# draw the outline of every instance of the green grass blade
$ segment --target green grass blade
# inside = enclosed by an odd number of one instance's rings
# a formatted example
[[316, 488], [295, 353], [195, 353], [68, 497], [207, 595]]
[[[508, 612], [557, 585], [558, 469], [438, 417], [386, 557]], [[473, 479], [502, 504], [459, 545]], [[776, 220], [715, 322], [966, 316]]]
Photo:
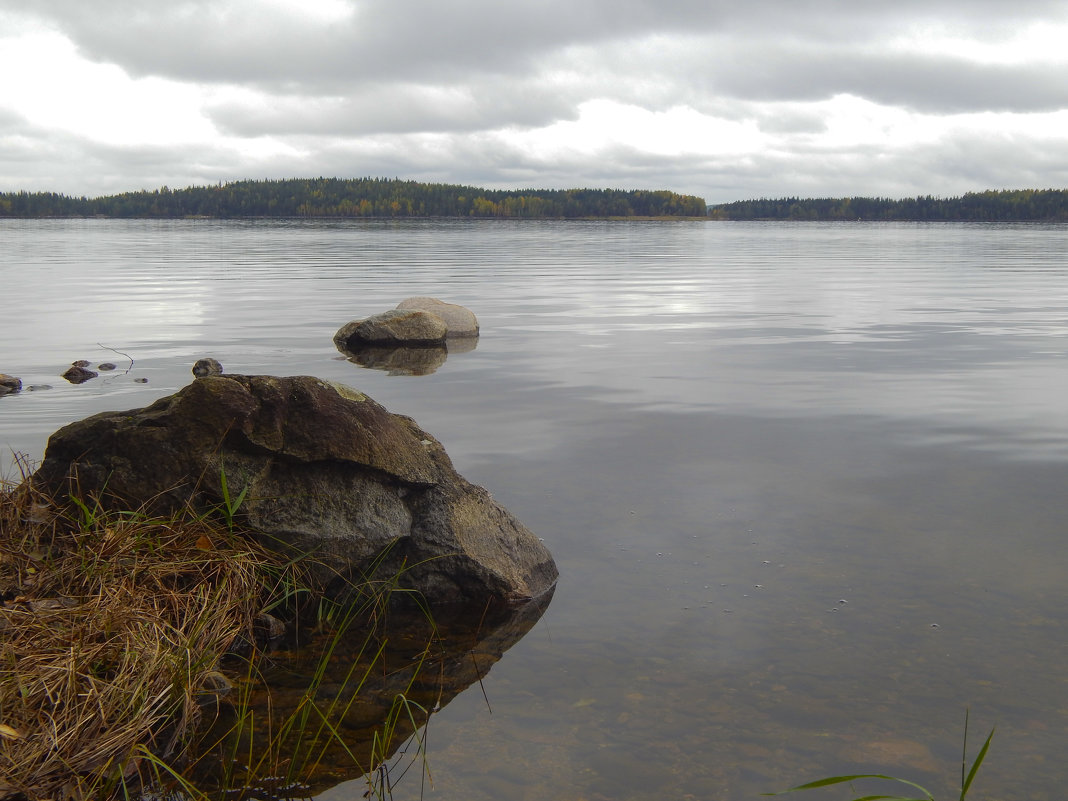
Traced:
[[986, 756], [996, 729], [994, 726], [991, 731], [975, 760], [961, 788], [960, 801], [964, 801], [966, 795], [978, 771]]
[[804, 790], [821, 788], [863, 779], [876, 779], [900, 783], [911, 787], [920, 791], [924, 796], [919, 799], [911, 799], [898, 796], [886, 796], [882, 795], [861, 797], [853, 801], [861, 801], [865, 799], [894, 799], [894, 801], [933, 801], [932, 795], [923, 787], [913, 782], [888, 775], [878, 774], [854, 774], [841, 776], [829, 777], [802, 784], [776, 793], [766, 793], [761, 795], [777, 795]]
[[229, 490], [224, 465], [220, 464], [220, 481], [221, 491], [226, 508], [229, 510], [231, 506]]
[[95, 516], [89, 508], [79, 497], [71, 495], [70, 499], [79, 509], [81, 512], [83, 517], [82, 522], [83, 528], [88, 529], [93, 527]]
[[246, 485], [240, 492], [234, 502], [232, 509], [232, 513], [236, 514], [242, 505], [248, 491], [250, 485]]

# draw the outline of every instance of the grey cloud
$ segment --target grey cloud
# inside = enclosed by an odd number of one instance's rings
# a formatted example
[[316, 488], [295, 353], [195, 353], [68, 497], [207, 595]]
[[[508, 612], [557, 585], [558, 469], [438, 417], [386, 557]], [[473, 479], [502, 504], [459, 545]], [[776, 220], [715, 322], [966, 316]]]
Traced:
[[870, 146], [831, 150], [812, 146], [785, 147], [738, 162], [707, 162], [699, 168], [708, 190], [704, 196], [710, 202], [722, 202], [753, 197], [822, 197], [863, 196], [906, 197], [929, 194], [948, 196], [989, 189], [1043, 188], [1068, 185], [1068, 142], [979, 135], [964, 133], [924, 146], [889, 152]]
[[350, 95], [318, 98], [294, 95], [272, 96], [266, 103], [256, 99], [213, 103], [207, 110], [210, 117], [225, 133], [242, 136], [307, 134], [351, 136], [386, 133], [443, 132], [467, 132], [497, 128], [503, 124], [522, 127], [538, 127], [575, 116], [576, 101], [547, 86], [526, 80], [507, 85], [493, 83], [446, 86], [386, 83], [357, 87]]
[[[0, 180], [13, 187], [92, 194], [235, 179], [308, 175], [385, 175], [504, 188], [575, 185], [670, 188], [721, 201], [762, 194], [949, 194], [979, 188], [1068, 184], [1068, 149], [1062, 141], [958, 135], [905, 152], [871, 145], [830, 151], [819, 142], [825, 122], [804, 103], [843, 93], [933, 114], [1006, 110], [1021, 112], [1068, 108], [1068, 85], [1059, 70], [1038, 64], [1003, 65], [900, 52], [889, 45], [915, 26], [938, 25], [962, 35], [997, 43], [1029, 21], [1066, 20], [1068, 4], [1035, 0], [902, 0], [881, 4], [834, 0], [783, 3], [779, 0], [544, 0], [536, 4], [478, 0], [353, 0], [351, 17], [329, 22], [288, 14], [248, 0], [191, 0], [149, 4], [141, 0], [0, 0], [0, 12], [40, 19], [66, 33], [89, 58], [118, 65], [134, 76], [153, 75], [214, 86], [215, 100], [205, 110], [227, 138], [191, 151], [148, 146], [119, 147], [27, 127], [23, 119], [0, 116]], [[739, 159], [704, 155], [658, 156], [619, 146], [574, 156], [539, 157], [513, 144], [500, 132], [575, 118], [582, 101], [605, 97], [655, 110], [684, 105], [725, 120], [754, 119], [774, 144], [766, 152]], [[274, 139], [283, 155], [264, 160], [244, 152], [246, 141]]]
[[823, 116], [815, 112], [798, 108], [786, 108], [775, 112], [763, 112], [757, 116], [757, 122], [761, 131], [772, 134], [818, 134], [824, 132], [827, 128], [826, 121]]
[[443, 2], [396, 2], [381, 0], [354, 3], [352, 18], [331, 24], [318, 24], [315, 20], [213, 0], [148, 5], [117, 0], [98, 0], [92, 4], [39, 0], [32, 12], [46, 17], [70, 36], [90, 58], [117, 63], [134, 75], [154, 74], [177, 79], [284, 86], [329, 86], [372, 79], [421, 77], [440, 80], [449, 75], [524, 73], [544, 55], [575, 41], [596, 41], [630, 31], [650, 29], [663, 17], [655, 6], [646, 2], [580, 3], [551, 0], [537, 4], [506, 4], [486, 1], [466, 3], [463, 8]]
[[[544, 0], [539, 4], [470, 0], [460, 5], [439, 0], [353, 0], [351, 16], [330, 23], [247, 1], [197, 0], [147, 4], [136, 0], [37, 0], [30, 10], [0, 0], [0, 9], [48, 18], [94, 59], [116, 63], [134, 75], [152, 75], [246, 89], [245, 98], [210, 104], [206, 111], [221, 130], [237, 136], [294, 135], [357, 136], [380, 133], [453, 132], [538, 127], [574, 118], [583, 99], [610, 98], [655, 110], [686, 104], [704, 113], [731, 116], [730, 101], [812, 101], [848, 93], [879, 103], [936, 113], [995, 110], [1036, 111], [1068, 106], [1068, 87], [1058, 71], [1034, 65], [1016, 66], [977, 64], [945, 57], [888, 52], [882, 43], [923, 21], [940, 21], [995, 40], [1021, 19], [1064, 16], [1064, 4], [1024, 0], [1010, 5], [990, 0], [951, 2], [900, 0], [893, 4], [864, 4], [835, 0], [788, 4], [773, 0], [752, 0], [748, 3], [693, 0]], [[795, 124], [817, 132], [817, 120], [763, 119], [763, 130]]]
[[1068, 185], [1068, 141], [961, 133], [917, 148], [888, 151], [869, 145], [830, 149], [809, 136], [779, 140], [774, 149], [740, 158], [702, 154], [654, 155], [619, 145], [593, 153], [539, 158], [515, 146], [505, 137], [486, 135], [390, 135], [357, 139], [291, 137], [292, 153], [271, 159], [269, 165], [242, 153], [240, 144], [207, 146], [189, 154], [152, 146], [120, 147], [89, 142], [73, 136], [22, 131], [22, 149], [11, 149], [6, 127], [0, 119], [0, 140], [4, 145], [0, 159], [0, 179], [6, 187], [94, 195], [167, 185], [174, 187], [250, 178], [326, 175], [351, 176], [374, 175], [502, 188], [553, 188], [579, 186], [631, 188], [666, 188], [702, 196], [710, 203], [760, 196], [820, 196], [871, 195], [899, 197], [928, 193], [950, 195], [978, 189], [1060, 186]]
[[983, 111], [1048, 111], [1068, 106], [1068, 83], [1059, 69], [1043, 64], [1010, 65], [979, 64], [952, 57], [932, 55], [870, 53], [860, 49], [845, 47], [831, 51], [815, 51], [809, 48], [756, 48], [758, 56], [742, 60], [741, 48], [732, 48], [737, 59], [732, 61], [732, 54], [724, 54], [710, 68], [709, 89], [752, 100], [820, 100], [839, 94], [852, 94], [881, 104], [943, 114]]
[[821, 101], [840, 94], [851, 94], [877, 103], [939, 114], [990, 111], [1047, 111], [1068, 106], [1068, 82], [1061, 66], [1036, 62], [1017, 64], [980, 63], [949, 55], [918, 53], [845, 41], [818, 45], [788, 37], [771, 39], [764, 34], [741, 40], [723, 36], [676, 36], [660, 47], [653, 41], [640, 46], [620, 42], [597, 49], [576, 48], [563, 55], [560, 63], [577, 76], [586, 65], [586, 90], [652, 108], [684, 103], [706, 113], [715, 113], [737, 101]]
[[[221, 145], [201, 147], [193, 152], [155, 145], [120, 146], [92, 141], [77, 135], [24, 126], [14, 136], [0, 118], [0, 191], [51, 191], [74, 196], [94, 196], [170, 186], [174, 187], [209, 184], [221, 180], [263, 176], [263, 165], [242, 155], [239, 150]], [[294, 162], [292, 175], [304, 174], [302, 166]]]
[[891, 5], [830, 0], [789, 4], [776, 0], [702, 2], [698, 0], [544, 0], [538, 3], [502, 3], [497, 0], [470, 0], [461, 5], [435, 0], [352, 0], [352, 17], [329, 24], [252, 4], [209, 0], [148, 4], [134, 0], [36, 0], [31, 11], [12, 0], [2, 0], [0, 7], [45, 17], [69, 35], [91, 58], [117, 63], [135, 75], [152, 74], [179, 79], [298, 87], [327, 86], [380, 78], [436, 80], [470, 74], [517, 74], [551, 67], [553, 58], [565, 47], [637, 40], [656, 35], [738, 35], [766, 40], [770, 35], [821, 44], [884, 40], [921, 21], [945, 21], [955, 29], [996, 38], [1011, 24], [1034, 17], [1065, 16], [1064, 4], [1026, 0], [1010, 4], [988, 0], [942, 2], [899, 0]]

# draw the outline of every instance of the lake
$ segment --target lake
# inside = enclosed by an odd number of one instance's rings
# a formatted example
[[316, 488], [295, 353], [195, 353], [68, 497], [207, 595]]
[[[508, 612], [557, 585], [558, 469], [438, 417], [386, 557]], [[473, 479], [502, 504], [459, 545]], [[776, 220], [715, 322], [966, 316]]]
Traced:
[[[486, 488], [548, 544], [562, 573], [554, 599], [540, 621], [477, 683], [432, 716], [428, 739], [432, 788], [406, 778], [393, 798], [482, 799], [746, 799], [829, 774], [876, 772], [903, 776], [947, 797], [959, 786], [964, 711], [970, 707], [972, 753], [996, 723], [997, 731], [974, 797], [1063, 798], [1068, 734], [1068, 273], [1068, 225], [415, 221], [0, 221], [0, 371], [21, 377], [27, 390], [0, 399], [0, 450], [6, 467], [14, 451], [39, 461], [51, 430], [97, 411], [141, 407], [189, 382], [194, 360], [211, 355], [234, 373], [310, 374], [352, 385], [440, 438], [461, 474]], [[483, 336], [470, 352], [454, 352], [428, 376], [397, 375], [354, 365], [332, 346], [337, 327], [423, 294], [466, 305], [478, 315]], [[118, 367], [80, 386], [58, 377], [75, 358]], [[323, 793], [323, 800], [361, 798], [366, 785], [351, 780]]]

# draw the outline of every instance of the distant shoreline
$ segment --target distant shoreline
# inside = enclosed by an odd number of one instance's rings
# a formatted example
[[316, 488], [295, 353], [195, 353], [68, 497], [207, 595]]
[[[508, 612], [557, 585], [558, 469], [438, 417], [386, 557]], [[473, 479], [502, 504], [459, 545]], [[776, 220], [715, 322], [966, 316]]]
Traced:
[[0, 219], [77, 219], [81, 218], [160, 219], [495, 219], [647, 221], [670, 220], [757, 221], [1043, 222], [1068, 222], [1068, 190], [1048, 189], [992, 190], [945, 198], [930, 195], [899, 199], [872, 197], [808, 198], [763, 198], [708, 205], [703, 198], [662, 190], [572, 189], [489, 190], [477, 187], [379, 178], [252, 180], [174, 190], [167, 187], [92, 198], [76, 197], [50, 192], [0, 192]]
[[400, 221], [468, 220], [473, 221], [502, 221], [619, 222], [712, 222], [718, 221], [706, 216], [659, 215], [544, 217], [533, 218], [479, 217], [452, 215], [436, 215], [392, 217], [343, 217], [327, 215], [278, 216], [258, 215], [229, 216], [189, 215], [179, 217], [87, 215], [83, 214], [20, 216], [0, 214], [0, 220], [137, 220], [212, 221], [270, 220], [285, 221], [327, 221], [364, 220], [369, 222]]
[[599, 219], [707, 218], [705, 199], [664, 190], [571, 189], [563, 190], [489, 190], [476, 187], [374, 178], [347, 179], [321, 178], [247, 181], [173, 190], [169, 187], [93, 198], [78, 198], [51, 192], [0, 193], [0, 217], [35, 218], [66, 218], [89, 217], [174, 219], [187, 218], [301, 218], [384, 219], [407, 218]]
[[854, 197], [840, 198], [788, 198], [747, 200], [709, 206], [709, 218], [716, 220], [753, 221], [881, 221], [936, 222], [1068, 222], [1068, 190], [1041, 189], [976, 192], [950, 198], [938, 198], [930, 195], [901, 199]]

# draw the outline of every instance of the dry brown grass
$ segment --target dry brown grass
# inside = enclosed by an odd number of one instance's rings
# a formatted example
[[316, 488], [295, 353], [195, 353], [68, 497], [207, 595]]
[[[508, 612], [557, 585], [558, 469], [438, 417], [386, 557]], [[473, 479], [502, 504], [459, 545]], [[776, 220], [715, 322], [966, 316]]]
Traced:
[[180, 759], [188, 734], [198, 725], [202, 707], [197, 698], [220, 657], [241, 641], [250, 641], [254, 620], [272, 589], [269, 577], [279, 575], [278, 559], [229, 531], [226, 525], [195, 516], [172, 520], [150, 519], [141, 514], [97, 512], [88, 500], [84, 508], [64, 511], [20, 482], [0, 481], [0, 706], [0, 798], [53, 799], [103, 798], [135, 789], [156, 770], [156, 759]]

